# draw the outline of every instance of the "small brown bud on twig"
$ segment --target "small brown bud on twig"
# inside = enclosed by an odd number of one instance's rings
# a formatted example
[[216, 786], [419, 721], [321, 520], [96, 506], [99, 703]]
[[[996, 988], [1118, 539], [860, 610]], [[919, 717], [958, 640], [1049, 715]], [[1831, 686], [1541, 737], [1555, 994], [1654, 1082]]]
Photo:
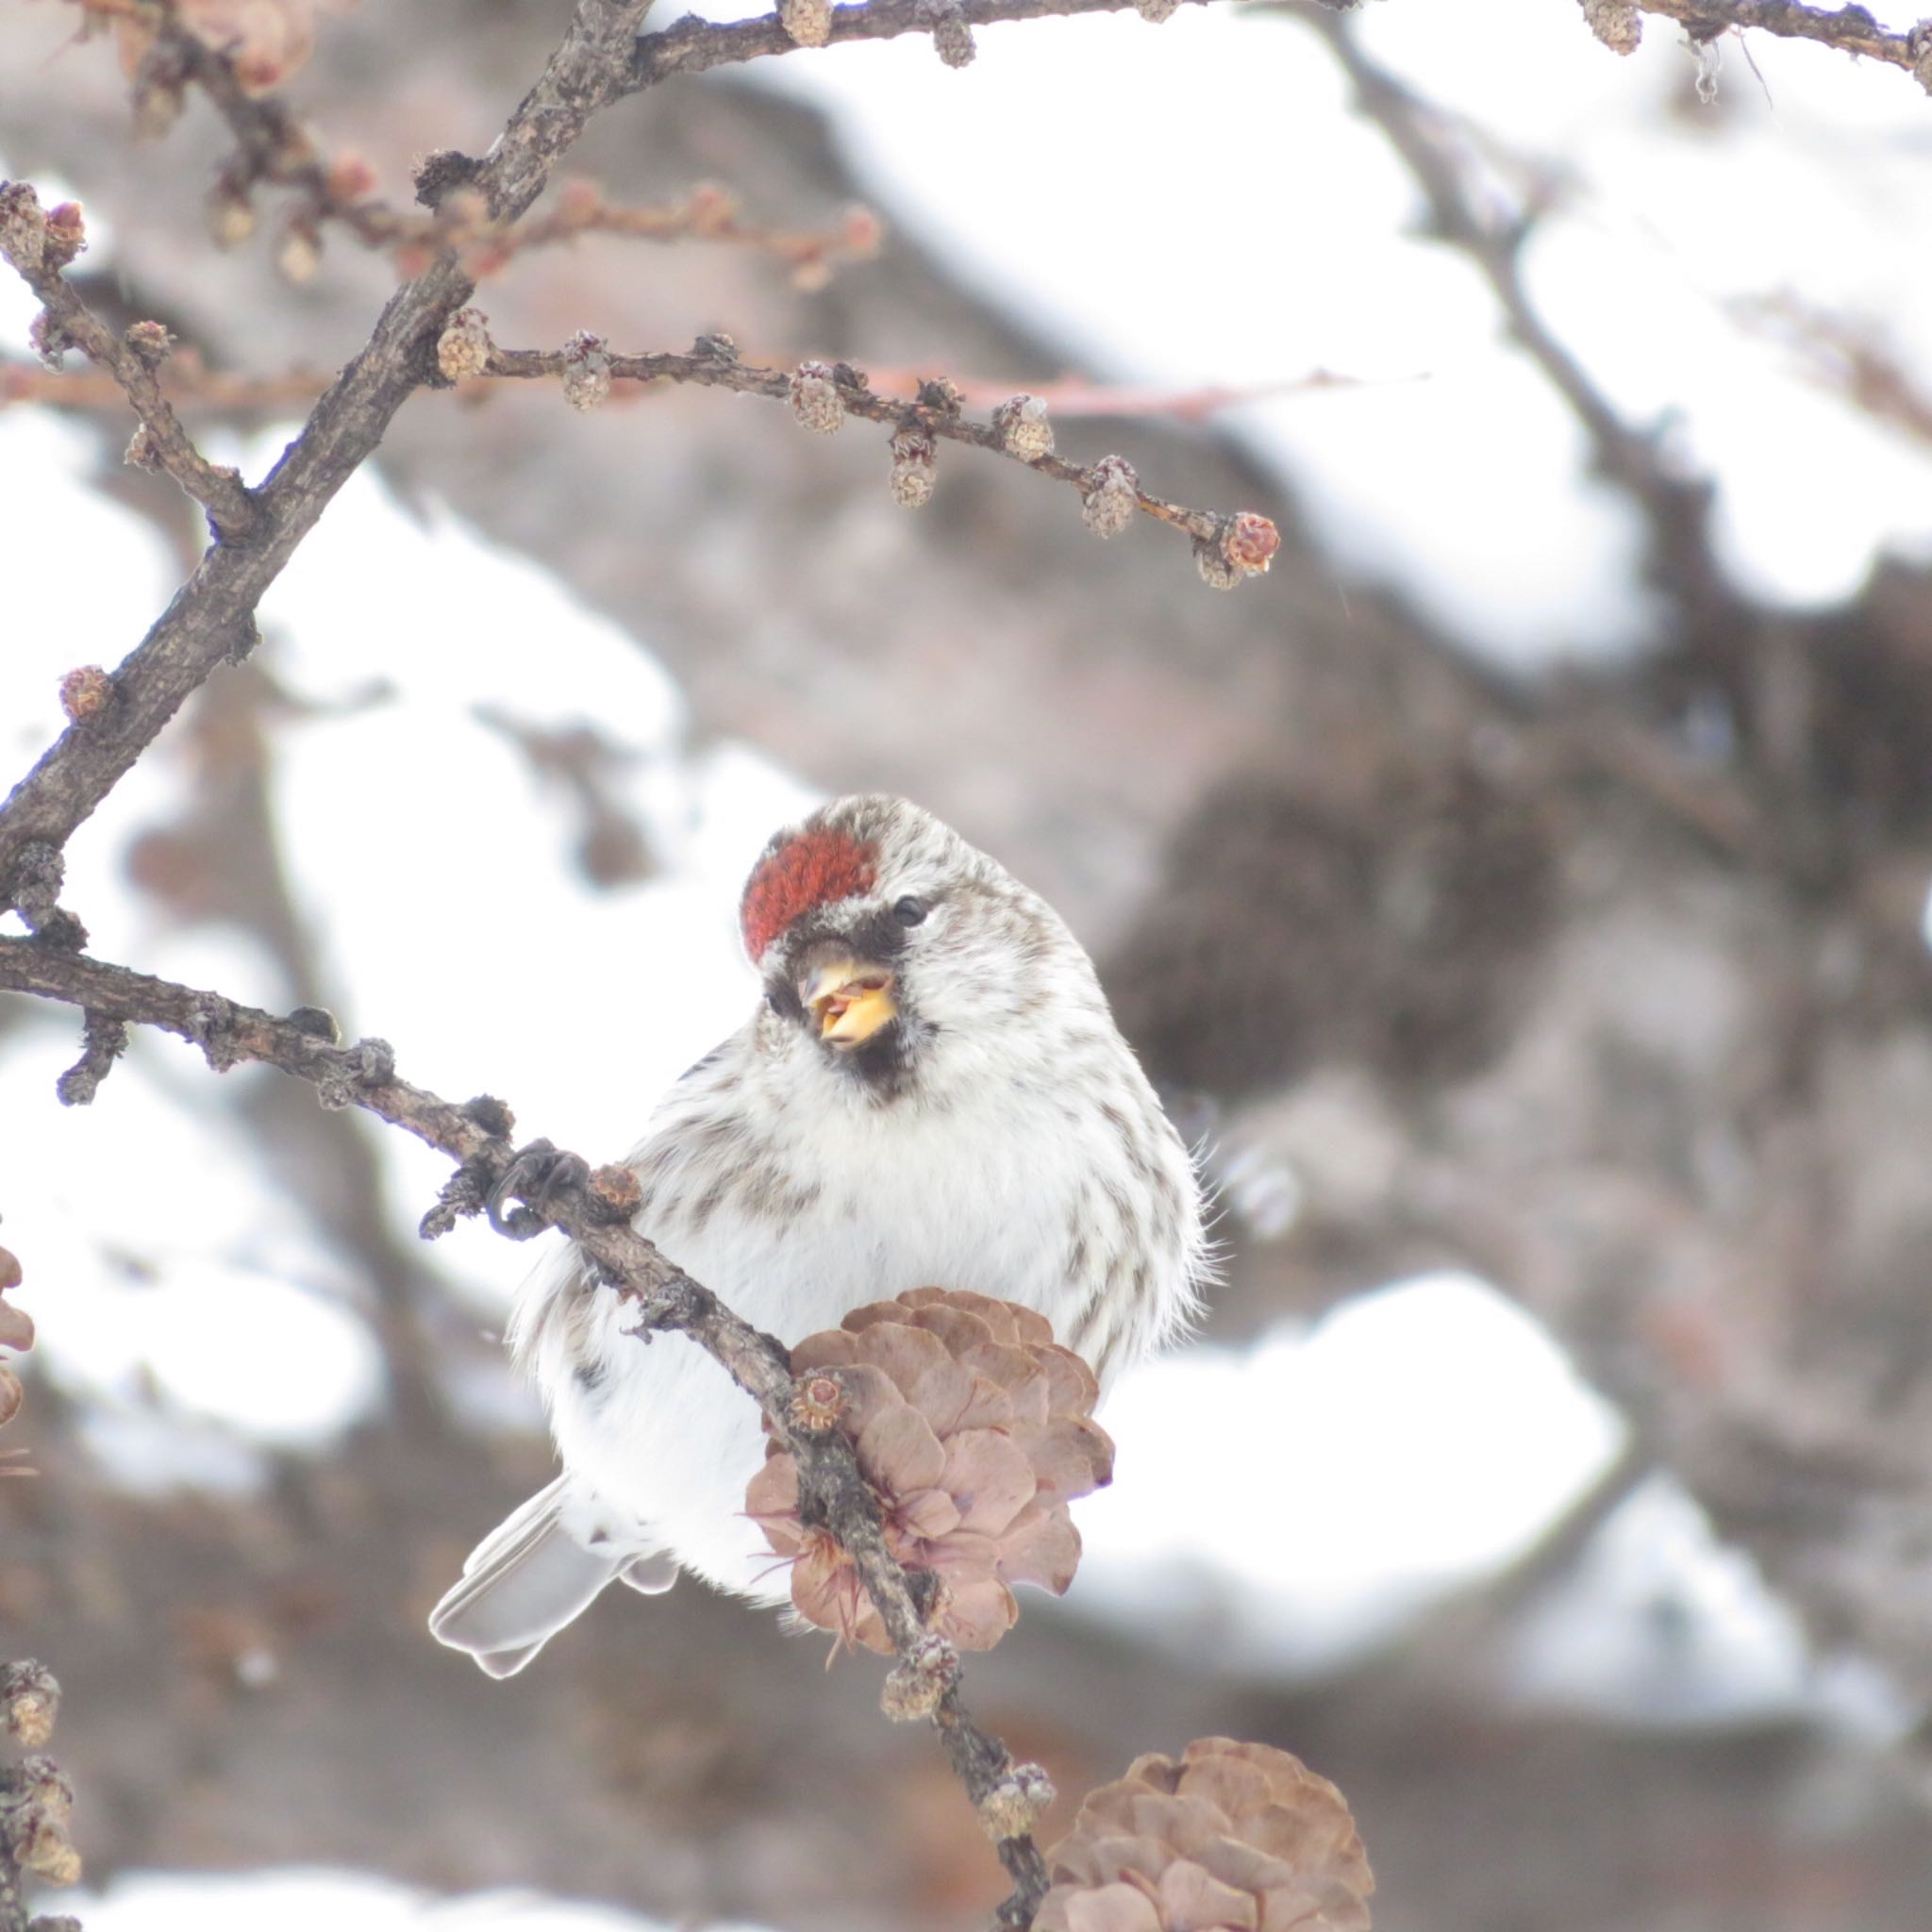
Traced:
[[924, 0], [921, 10], [923, 18], [928, 23], [936, 51], [943, 63], [956, 70], [970, 65], [976, 56], [976, 45], [972, 30], [956, 0]]
[[23, 182], [0, 183], [0, 253], [25, 276], [38, 273], [42, 265], [47, 244], [47, 222], [32, 185]]
[[275, 264], [280, 274], [292, 286], [302, 286], [312, 280], [320, 266], [321, 253], [320, 232], [304, 218], [290, 221], [276, 248]]
[[831, 371], [824, 362], [808, 360], [799, 364], [790, 382], [790, 398], [792, 414], [801, 425], [816, 434], [834, 434], [842, 425], [846, 413]]
[[251, 237], [257, 225], [257, 218], [252, 203], [244, 192], [230, 184], [219, 184], [211, 192], [207, 203], [207, 222], [211, 238], [217, 247], [225, 251], [239, 247]]
[[58, 270], [68, 266], [87, 247], [83, 213], [79, 203], [68, 200], [56, 206], [46, 214], [47, 233], [43, 260], [46, 266]]
[[893, 1723], [914, 1722], [932, 1716], [958, 1678], [961, 1667], [956, 1648], [944, 1639], [928, 1632], [920, 1639], [909, 1656], [889, 1674], [881, 1690], [881, 1710]]
[[623, 1163], [602, 1165], [591, 1172], [586, 1190], [596, 1208], [614, 1221], [626, 1221], [638, 1211], [642, 1202], [641, 1188], [635, 1171]]
[[72, 1783], [52, 1758], [39, 1755], [24, 1757], [8, 1782], [12, 1794], [42, 1807], [49, 1818], [63, 1828], [72, 1819], [75, 1793]]
[[60, 323], [49, 309], [43, 308], [36, 313], [29, 325], [28, 334], [29, 343], [46, 368], [58, 370], [67, 350], [75, 345]]
[[1241, 512], [1223, 520], [1215, 536], [1195, 538], [1193, 549], [1198, 573], [1210, 587], [1224, 590], [1235, 588], [1248, 575], [1266, 573], [1279, 546], [1279, 532], [1271, 520], [1255, 512]]
[[1163, 24], [1178, 9], [1179, 0], [1134, 0], [1137, 12], [1145, 20], [1154, 25]]
[[1913, 60], [1913, 75], [1928, 93], [1932, 93], [1932, 21], [1921, 21], [1907, 32], [1907, 50]]
[[563, 392], [572, 408], [586, 412], [607, 398], [611, 387], [610, 361], [605, 339], [587, 331], [578, 331], [564, 345], [565, 365], [561, 378]]
[[941, 417], [957, 418], [962, 411], [962, 398], [959, 391], [950, 378], [942, 376], [921, 380], [916, 394], [916, 400], [920, 408]]
[[1197, 572], [1205, 583], [1217, 590], [1231, 590], [1239, 586], [1246, 573], [1225, 556], [1221, 541], [1210, 538], [1196, 537], [1193, 541], [1193, 554]]
[[137, 84], [133, 97], [133, 132], [137, 140], [160, 140], [172, 130], [185, 105], [185, 88], [177, 77], [157, 77]]
[[1131, 525], [1138, 504], [1138, 475], [1130, 462], [1116, 454], [1103, 457], [1089, 472], [1082, 493], [1083, 518], [1087, 527], [1105, 540], [1122, 533]]
[[856, 204], [847, 207], [842, 212], [840, 236], [840, 247], [848, 258], [857, 260], [869, 259], [876, 254], [883, 239], [883, 225], [878, 215], [869, 208]]
[[936, 485], [937, 441], [929, 430], [917, 423], [907, 423], [894, 432], [891, 441], [891, 490], [895, 502], [907, 508], [921, 508], [930, 500]]
[[997, 1841], [1027, 1836], [1054, 1801], [1057, 1792], [1043, 1767], [1030, 1762], [1012, 1765], [977, 1805], [980, 1820], [989, 1836]]
[[1229, 559], [1247, 574], [1265, 573], [1279, 546], [1279, 532], [1271, 520], [1257, 513], [1244, 511], [1236, 514], [1223, 535], [1223, 547]]
[[7, 1821], [10, 1851], [21, 1870], [55, 1887], [65, 1887], [78, 1882], [82, 1869], [80, 1857], [66, 1835], [64, 1824], [41, 1805], [30, 1801], [19, 1805]]
[[700, 358], [734, 363], [740, 360], [740, 351], [734, 339], [722, 331], [708, 331], [699, 335], [693, 341], [692, 354]]
[[847, 1405], [843, 1390], [835, 1376], [822, 1374], [802, 1378], [797, 1384], [789, 1406], [790, 1418], [795, 1426], [809, 1433], [822, 1433], [834, 1426], [845, 1411]]
[[124, 454], [124, 463], [151, 473], [159, 474], [164, 468], [160, 454], [149, 427], [144, 424], [139, 424], [132, 434]]
[[113, 687], [105, 670], [101, 666], [90, 665], [73, 670], [63, 675], [59, 685], [59, 698], [63, 710], [70, 721], [77, 724], [84, 724], [99, 715], [112, 696]]
[[53, 1674], [34, 1660], [24, 1660], [0, 1666], [0, 1719], [12, 1740], [25, 1750], [38, 1751], [51, 1740], [58, 1715], [60, 1689]]
[[691, 232], [697, 236], [715, 237], [726, 231], [739, 216], [740, 208], [737, 197], [728, 190], [714, 181], [700, 181], [691, 192], [686, 204], [686, 216]]
[[466, 307], [454, 312], [438, 341], [437, 357], [439, 371], [452, 382], [481, 375], [486, 372], [492, 348], [485, 313], [475, 307]]
[[162, 325], [151, 319], [131, 323], [125, 332], [125, 339], [128, 346], [141, 360], [151, 368], [159, 366], [175, 348], [175, 337]]
[[779, 0], [779, 17], [786, 33], [796, 44], [806, 47], [822, 47], [830, 40], [832, 19], [831, 0]]
[[338, 155], [329, 164], [325, 177], [325, 192], [330, 201], [339, 205], [351, 206], [371, 196], [377, 187], [377, 176], [374, 166], [358, 154], [352, 151]]
[[1642, 29], [1641, 14], [1635, 0], [1581, 0], [1582, 10], [1589, 28], [1606, 47], [1622, 56], [1633, 55], [1641, 43]]
[[1022, 392], [998, 405], [991, 419], [1007, 451], [1030, 463], [1053, 452], [1054, 438], [1045, 402], [1041, 397]]

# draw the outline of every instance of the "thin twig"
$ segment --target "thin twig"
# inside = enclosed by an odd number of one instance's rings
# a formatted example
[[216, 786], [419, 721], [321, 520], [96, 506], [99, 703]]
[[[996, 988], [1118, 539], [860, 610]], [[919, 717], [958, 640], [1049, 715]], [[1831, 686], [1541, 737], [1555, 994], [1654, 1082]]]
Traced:
[[[459, 1165], [425, 1224], [425, 1235], [442, 1233], [461, 1215], [478, 1213], [516, 1162], [510, 1109], [486, 1095], [460, 1107], [398, 1077], [389, 1043], [370, 1039], [337, 1047], [323, 1031], [203, 991], [29, 940], [0, 939], [0, 988], [84, 1008], [92, 1029], [108, 1022], [156, 1026], [197, 1044], [216, 1072], [249, 1061], [271, 1065], [314, 1085], [326, 1104], [356, 1106], [414, 1135]], [[885, 1545], [875, 1495], [862, 1478], [851, 1443], [838, 1431], [803, 1428], [792, 1417], [793, 1385], [786, 1345], [746, 1323], [635, 1231], [627, 1217], [636, 1196], [626, 1171], [579, 1169], [589, 1179], [546, 1186], [525, 1208], [570, 1236], [602, 1280], [639, 1304], [641, 1329], [683, 1333], [706, 1350], [757, 1401], [776, 1440], [798, 1460], [802, 1494], [817, 1506], [829, 1530], [851, 1556], [904, 1664], [921, 1668], [931, 1645], [908, 1574]], [[953, 1678], [931, 1720], [975, 1807], [983, 1806], [1013, 1764], [1006, 1745], [974, 1723]], [[1048, 1883], [1044, 1861], [1029, 1835], [1002, 1839], [997, 1850], [1017, 1889], [1003, 1915], [1015, 1927], [1025, 1924]]]
[[[740, 22], [715, 23], [690, 14], [639, 42], [630, 84], [633, 90], [647, 88], [674, 75], [691, 75], [759, 58], [800, 51], [775, 13]], [[868, 0], [868, 4], [831, 8], [828, 43], [834, 45], [933, 32], [935, 12], [925, 0]], [[1137, 0], [958, 0], [957, 17], [970, 27], [1021, 20], [1127, 10]], [[1185, 5], [1207, 5], [1209, 0], [1182, 0]]]
[[[474, 286], [448, 253], [391, 295], [364, 347], [347, 364], [253, 498], [259, 516], [247, 545], [218, 542], [115, 675], [119, 697], [112, 718], [68, 729], [0, 807], [0, 906], [11, 902], [14, 873], [23, 849], [33, 841], [62, 845], [191, 694], [224, 660], [253, 647], [256, 605], [343, 483], [376, 448], [397, 410], [420, 383], [435, 379], [430, 353], [447, 316], [467, 299]], [[563, 41], [486, 159], [469, 173], [496, 218], [514, 220], [532, 205], [590, 119], [626, 89], [636, 33], [650, 0], [579, 0]]]
[[154, 324], [137, 324], [124, 336], [117, 335], [88, 308], [64, 276], [63, 268], [85, 245], [78, 208], [68, 203], [43, 212], [32, 189], [25, 183], [0, 183], [0, 249], [43, 306], [34, 332], [44, 358], [55, 363], [68, 347], [77, 347], [111, 377], [141, 419], [143, 466], [162, 469], [208, 512], [218, 541], [245, 541], [258, 525], [258, 508], [235, 469], [208, 463], [188, 436], [159, 385], [157, 372], [169, 345], [166, 332]]
[[[973, 422], [957, 410], [957, 393], [949, 383], [928, 382], [917, 397], [894, 397], [874, 391], [865, 373], [841, 362], [826, 370], [830, 384], [845, 414], [897, 427], [912, 420], [935, 438], [967, 444], [1009, 459], [1086, 493], [1093, 485], [1093, 469], [1053, 454], [1025, 454], [996, 424]], [[608, 375], [616, 381], [688, 383], [785, 401], [791, 399], [798, 370], [742, 362], [724, 338], [703, 337], [691, 351], [608, 355]], [[507, 350], [491, 347], [484, 373], [490, 377], [517, 380], [565, 378], [578, 358], [570, 351]], [[1136, 508], [1204, 542], [1219, 542], [1231, 521], [1231, 514], [1190, 508], [1135, 490]]]
[[1910, 71], [1932, 92], [1932, 21], [1901, 32], [1883, 28], [1865, 6], [1852, 3], [1834, 10], [1804, 6], [1796, 0], [1635, 0], [1641, 10], [1669, 18], [1685, 25], [1693, 40], [1707, 41], [1727, 30], [1757, 29], [1778, 37], [1806, 39]]

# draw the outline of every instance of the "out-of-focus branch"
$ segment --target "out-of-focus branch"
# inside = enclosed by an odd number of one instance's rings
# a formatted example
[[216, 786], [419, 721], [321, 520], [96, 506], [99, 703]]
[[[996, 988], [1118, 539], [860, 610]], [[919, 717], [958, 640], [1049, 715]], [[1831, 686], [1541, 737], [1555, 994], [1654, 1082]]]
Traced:
[[36, 1661], [24, 1660], [0, 1664], [0, 1727], [11, 1742], [31, 1754], [0, 1771], [0, 1932], [27, 1932], [30, 1923], [52, 1926], [53, 1920], [32, 1921], [23, 1887], [28, 1879], [54, 1886], [73, 1885], [80, 1876], [82, 1863], [69, 1834], [74, 1799], [73, 1787], [52, 1759], [39, 1753], [52, 1736], [59, 1700], [59, 1686], [52, 1674]]
[[[837, 1424], [816, 1428], [796, 1394], [785, 1344], [748, 1324], [633, 1229], [637, 1179], [627, 1167], [591, 1168], [542, 1144], [541, 1185], [519, 1183], [526, 1163], [510, 1142], [513, 1115], [487, 1094], [459, 1107], [396, 1076], [394, 1050], [378, 1039], [341, 1047], [304, 1016], [283, 1020], [229, 999], [27, 940], [0, 939], [0, 988], [76, 1006], [93, 1017], [160, 1027], [198, 1045], [217, 1072], [253, 1060], [313, 1083], [325, 1106], [356, 1106], [413, 1134], [459, 1164], [423, 1227], [431, 1239], [470, 1216], [509, 1194], [525, 1200], [507, 1226], [522, 1237], [549, 1224], [569, 1235], [606, 1285], [640, 1306], [640, 1331], [675, 1330], [698, 1342], [758, 1403], [774, 1435], [797, 1460], [802, 1497], [852, 1557], [901, 1659], [891, 1682], [894, 1714], [929, 1716], [967, 1792], [991, 1830], [1045, 1805], [1052, 1793], [1032, 1767], [1016, 1767], [1005, 1744], [974, 1724], [960, 1695], [958, 1659], [950, 1647], [926, 1631], [913, 1583], [885, 1544], [875, 1499]], [[999, 1831], [997, 1851], [1016, 1888], [1002, 1915], [1012, 1927], [1024, 1927], [1047, 1885], [1046, 1866], [1027, 1829]]]
[[1874, 420], [1923, 445], [1932, 445], [1932, 391], [1886, 343], [1874, 326], [1824, 312], [1788, 293], [1733, 303], [1731, 312], [1744, 326], [1781, 344], [1794, 355], [1807, 377], [1843, 399]]
[[1429, 234], [1466, 256], [1487, 282], [1505, 317], [1510, 336], [1540, 368], [1587, 432], [1598, 472], [1628, 496], [1648, 526], [1650, 576], [1679, 608], [1690, 634], [1707, 645], [1737, 631], [1745, 608], [1716, 559], [1710, 538], [1711, 488], [1705, 479], [1679, 475], [1656, 439], [1627, 425], [1529, 299], [1523, 272], [1523, 254], [1535, 227], [1534, 212], [1498, 212], [1472, 176], [1472, 160], [1451, 118], [1362, 52], [1346, 20], [1321, 5], [1296, 4], [1291, 9], [1323, 39], [1351, 81], [1360, 111], [1383, 132], [1426, 199]]
[[1078, 491], [1088, 525], [1104, 537], [1119, 533], [1138, 510], [1190, 535], [1202, 577], [1217, 588], [1232, 588], [1250, 575], [1265, 572], [1280, 541], [1274, 523], [1255, 512], [1214, 512], [1177, 505], [1141, 491], [1131, 465], [1112, 455], [1089, 467], [1058, 457], [1044, 402], [1035, 394], [1016, 394], [995, 408], [989, 422], [975, 423], [963, 414], [958, 390], [946, 379], [924, 380], [911, 399], [882, 394], [852, 365], [804, 362], [791, 369], [744, 363], [728, 337], [707, 334], [689, 352], [610, 353], [600, 338], [581, 334], [559, 351], [503, 350], [491, 343], [483, 316], [468, 309], [456, 318], [439, 348], [444, 373], [454, 378], [557, 379], [573, 404], [586, 409], [605, 400], [614, 381], [692, 383], [787, 402], [802, 425], [821, 433], [833, 433], [851, 416], [892, 426], [891, 485], [899, 501], [915, 508], [931, 496], [939, 441], [961, 442], [1010, 459]]
[[258, 526], [258, 506], [235, 469], [210, 464], [193, 445], [160, 388], [156, 373], [171, 345], [167, 331], [154, 323], [138, 323], [119, 337], [87, 308], [60, 272], [86, 246], [79, 208], [70, 202], [43, 211], [32, 188], [25, 183], [0, 183], [0, 250], [44, 306], [34, 325], [35, 343], [45, 359], [56, 364], [68, 347], [77, 347], [111, 377], [140, 417], [142, 426], [129, 452], [146, 467], [162, 469], [208, 511], [219, 541], [244, 541]]
[[[1305, 375], [1254, 385], [1166, 388], [1114, 384], [1071, 377], [1037, 384], [1032, 391], [1057, 418], [1167, 418], [1190, 424], [1207, 421], [1224, 410], [1281, 397], [1383, 386], [1383, 381], [1318, 368]], [[268, 376], [208, 369], [193, 347], [184, 347], [171, 357], [163, 388], [176, 410], [241, 414], [307, 408], [331, 380], [324, 371], [298, 368]], [[0, 408], [29, 404], [75, 413], [118, 408], [125, 398], [110, 377], [89, 370], [55, 370], [0, 354]], [[1010, 381], [959, 375], [952, 380], [962, 406], [990, 409], [1015, 391]], [[874, 386], [915, 390], [922, 378], [912, 368], [893, 367], [871, 372]], [[465, 398], [480, 397], [491, 388], [486, 377], [458, 384]], [[641, 399], [652, 391], [642, 388], [613, 392], [612, 401]]]

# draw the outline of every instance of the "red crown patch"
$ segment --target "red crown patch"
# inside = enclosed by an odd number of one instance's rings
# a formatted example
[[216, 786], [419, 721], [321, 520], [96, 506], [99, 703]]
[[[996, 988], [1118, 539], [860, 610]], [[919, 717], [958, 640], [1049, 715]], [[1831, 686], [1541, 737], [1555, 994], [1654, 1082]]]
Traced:
[[741, 906], [741, 933], [747, 952], [754, 963], [761, 958], [767, 947], [803, 915], [818, 907], [869, 891], [877, 876], [873, 848], [843, 831], [824, 830], [805, 833], [793, 838], [761, 859], [747, 883]]

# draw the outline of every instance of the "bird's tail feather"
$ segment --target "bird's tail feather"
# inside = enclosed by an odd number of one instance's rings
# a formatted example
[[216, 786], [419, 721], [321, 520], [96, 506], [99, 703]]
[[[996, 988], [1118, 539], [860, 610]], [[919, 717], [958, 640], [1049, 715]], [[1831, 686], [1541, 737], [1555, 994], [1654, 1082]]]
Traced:
[[609, 1583], [620, 1576], [633, 1588], [652, 1594], [670, 1588], [676, 1576], [676, 1562], [663, 1552], [641, 1548], [636, 1533], [622, 1536], [599, 1520], [594, 1502], [575, 1492], [566, 1475], [533, 1496], [479, 1543], [464, 1566], [463, 1575], [430, 1613], [429, 1628], [440, 1642], [469, 1653], [491, 1677], [508, 1676], [523, 1669], [548, 1639], [576, 1618]]

